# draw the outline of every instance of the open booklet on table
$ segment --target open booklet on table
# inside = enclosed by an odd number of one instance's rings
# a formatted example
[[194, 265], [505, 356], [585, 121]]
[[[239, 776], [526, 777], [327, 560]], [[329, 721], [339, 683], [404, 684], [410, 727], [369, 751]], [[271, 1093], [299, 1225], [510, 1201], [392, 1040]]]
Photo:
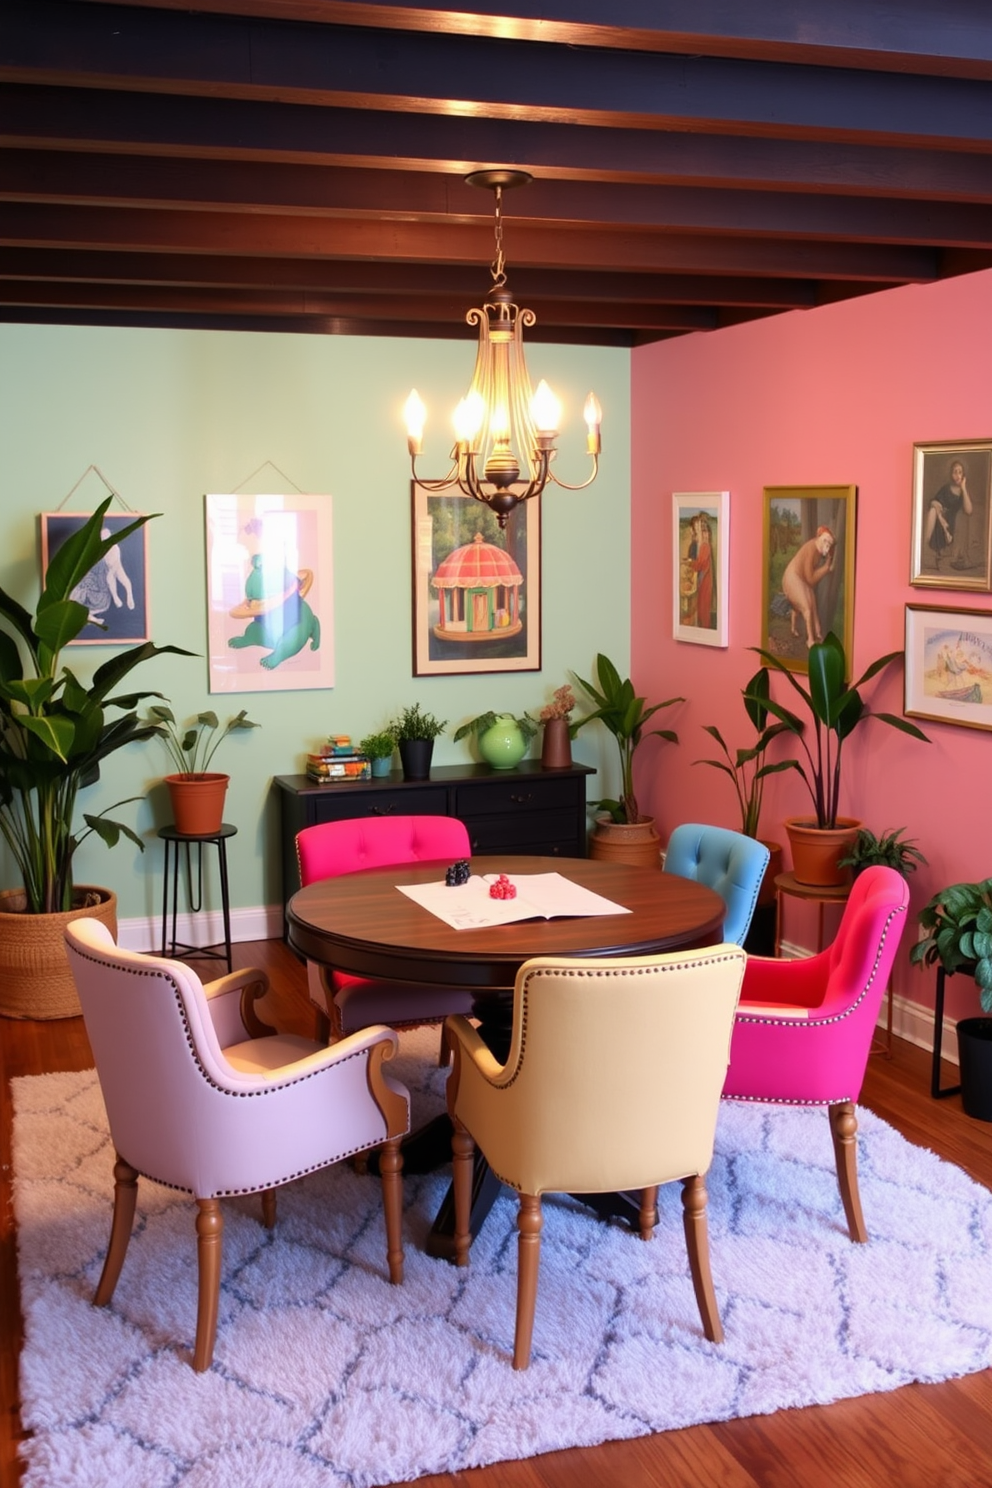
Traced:
[[462, 885], [450, 887], [443, 882], [396, 886], [405, 894], [455, 929], [480, 928], [538, 918], [605, 916], [630, 913], [630, 910], [572, 882], [559, 873], [511, 875], [509, 880], [517, 889], [516, 897], [507, 901], [490, 897], [490, 887], [498, 875], [472, 876]]

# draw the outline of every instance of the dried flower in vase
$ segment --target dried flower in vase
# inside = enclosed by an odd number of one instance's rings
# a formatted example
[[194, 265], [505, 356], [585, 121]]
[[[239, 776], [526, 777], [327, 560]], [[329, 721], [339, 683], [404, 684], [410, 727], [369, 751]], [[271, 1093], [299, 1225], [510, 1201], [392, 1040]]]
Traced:
[[572, 711], [576, 704], [574, 695], [570, 686], [566, 684], [555, 690], [552, 702], [546, 705], [541, 711], [539, 716], [542, 723], [555, 719], [562, 719], [569, 720]]

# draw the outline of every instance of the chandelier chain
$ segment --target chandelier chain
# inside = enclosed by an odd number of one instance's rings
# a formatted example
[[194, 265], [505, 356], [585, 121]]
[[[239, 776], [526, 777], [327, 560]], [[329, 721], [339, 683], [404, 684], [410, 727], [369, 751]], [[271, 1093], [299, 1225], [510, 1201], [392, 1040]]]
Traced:
[[494, 233], [496, 248], [496, 254], [491, 267], [491, 272], [495, 287], [501, 287], [506, 283], [505, 260], [503, 249], [502, 187], [498, 185], [494, 188], [495, 203], [494, 222]]

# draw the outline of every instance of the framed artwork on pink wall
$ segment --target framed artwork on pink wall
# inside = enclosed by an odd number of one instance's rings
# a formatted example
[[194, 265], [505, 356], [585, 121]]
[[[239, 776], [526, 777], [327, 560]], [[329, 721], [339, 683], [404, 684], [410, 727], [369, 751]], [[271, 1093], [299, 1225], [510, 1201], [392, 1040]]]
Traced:
[[992, 731], [992, 612], [923, 605], [906, 606], [905, 651], [905, 712], [908, 716]]
[[264, 495], [214, 494], [206, 496], [209, 681], [210, 693], [326, 689], [334, 685], [334, 638], [331, 497], [327, 495]]
[[835, 486], [773, 486], [764, 488], [762, 648], [775, 654], [789, 670], [808, 674], [808, 648], [832, 632], [838, 637], [848, 658], [852, 655], [855, 569], [855, 485]]
[[673, 493], [673, 635], [676, 640], [725, 648], [729, 643], [729, 491], [716, 492]]
[[911, 582], [914, 586], [988, 593], [992, 586], [992, 440], [963, 440], [914, 444]]

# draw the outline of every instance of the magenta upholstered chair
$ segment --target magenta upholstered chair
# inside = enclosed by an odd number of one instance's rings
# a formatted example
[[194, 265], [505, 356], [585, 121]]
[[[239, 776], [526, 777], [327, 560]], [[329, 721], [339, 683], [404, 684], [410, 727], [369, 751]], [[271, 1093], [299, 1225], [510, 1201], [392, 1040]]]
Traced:
[[[351, 818], [305, 828], [296, 835], [301, 885], [357, 871], [436, 859], [449, 863], [469, 857], [471, 849], [467, 827], [457, 818], [425, 814], [395, 817]], [[467, 991], [388, 981], [373, 981], [308, 963], [309, 994], [321, 1018], [318, 1034], [336, 1039], [375, 1023], [399, 1029], [443, 1021], [450, 1013], [470, 1014], [473, 998]], [[441, 1063], [448, 1063], [447, 1045], [442, 1034]]]
[[906, 921], [909, 894], [905, 879], [893, 869], [876, 865], [864, 871], [854, 881], [835, 941], [818, 955], [794, 961], [749, 957], [732, 1039], [730, 1065], [723, 1092], [725, 1098], [828, 1106], [841, 1196], [852, 1241], [868, 1240], [858, 1189], [855, 1103], [859, 1097], [882, 998]]
[[275, 1189], [295, 1178], [380, 1145], [390, 1281], [402, 1281], [400, 1140], [409, 1128], [409, 1092], [382, 1069], [397, 1047], [396, 1034], [379, 1026], [327, 1048], [299, 1036], [278, 1033], [260, 1022], [253, 1003], [268, 990], [264, 972], [240, 970], [204, 986], [193, 970], [178, 962], [118, 949], [107, 927], [92, 918], [81, 918], [68, 925], [64, 935], [116, 1150], [114, 1211], [108, 1253], [94, 1299], [98, 1306], [110, 1302], [123, 1264], [134, 1219], [139, 1175], [193, 1194], [197, 1202], [198, 1306], [193, 1368], [207, 1370], [212, 1360], [218, 1310], [223, 1218], [218, 1200], [226, 1195], [261, 1193], [264, 1224], [275, 1225]]

